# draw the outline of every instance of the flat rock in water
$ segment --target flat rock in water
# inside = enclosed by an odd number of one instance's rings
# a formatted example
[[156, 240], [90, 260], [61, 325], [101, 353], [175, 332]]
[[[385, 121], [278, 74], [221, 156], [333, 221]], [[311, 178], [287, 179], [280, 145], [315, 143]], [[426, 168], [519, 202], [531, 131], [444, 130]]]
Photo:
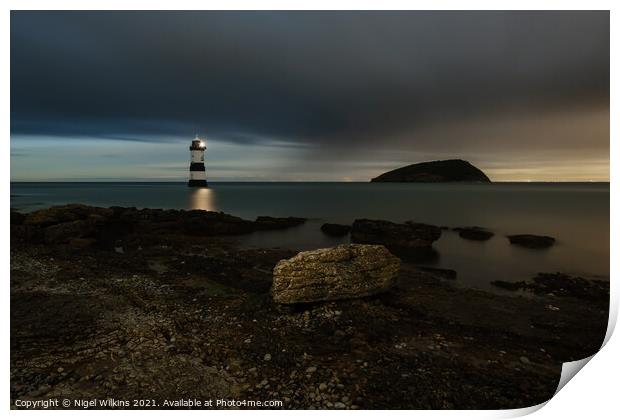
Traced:
[[555, 238], [547, 236], [536, 235], [528, 234], [521, 234], [517, 235], [511, 235], [507, 236], [511, 244], [517, 245], [529, 248], [535, 249], [539, 249], [551, 247], [555, 242]]
[[456, 228], [453, 230], [458, 231], [459, 237], [470, 240], [483, 241], [489, 240], [490, 238], [494, 236], [494, 233], [482, 228], [476, 227], [465, 227], [461, 228]]
[[400, 269], [400, 260], [389, 252], [383, 245], [369, 245], [351, 244], [334, 247], [302, 252], [290, 259], [279, 261], [273, 270], [274, 277], [271, 293], [275, 302], [285, 304], [324, 301], [355, 298], [374, 295], [388, 290], [391, 286]]
[[419, 223], [409, 222], [402, 224], [381, 220], [359, 219], [354, 221], [351, 232], [351, 241], [356, 243], [375, 244], [385, 245], [389, 250], [400, 255], [405, 255], [417, 252], [421, 250], [430, 248], [433, 242], [440, 238], [441, 234], [441, 229], [435, 226]]
[[448, 279], [456, 279], [457, 277], [457, 273], [455, 270], [451, 269], [447, 269], [435, 267], [423, 266], [416, 266], [417, 269], [426, 272], [434, 274], [440, 277], [442, 277]]
[[285, 229], [303, 224], [306, 220], [305, 218], [293, 217], [279, 217], [259, 216], [254, 223], [255, 230], [270, 230]]
[[321, 231], [326, 234], [332, 236], [342, 236], [346, 235], [350, 232], [351, 228], [350, 226], [346, 225], [326, 223], [321, 226]]

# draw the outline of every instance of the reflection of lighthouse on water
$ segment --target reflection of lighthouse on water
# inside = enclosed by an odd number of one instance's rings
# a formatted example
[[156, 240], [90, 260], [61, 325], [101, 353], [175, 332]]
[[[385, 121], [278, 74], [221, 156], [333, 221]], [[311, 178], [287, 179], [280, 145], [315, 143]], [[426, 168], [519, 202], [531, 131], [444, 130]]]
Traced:
[[195, 210], [218, 211], [217, 205], [215, 201], [214, 191], [210, 188], [197, 188], [189, 190], [188, 200], [188, 204], [187, 208]]
[[204, 152], [206, 148], [205, 142], [197, 136], [192, 141], [191, 145], [189, 148], [191, 156], [190, 171], [188, 186], [193, 187], [206, 187], [207, 185], [204, 161]]

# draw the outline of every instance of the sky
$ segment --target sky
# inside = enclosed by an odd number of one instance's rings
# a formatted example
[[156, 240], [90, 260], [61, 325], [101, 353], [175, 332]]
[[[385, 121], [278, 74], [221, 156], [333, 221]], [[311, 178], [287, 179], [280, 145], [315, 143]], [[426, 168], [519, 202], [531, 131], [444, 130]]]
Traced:
[[609, 181], [609, 96], [610, 62], [609, 13], [605, 11], [411, 12], [299, 12], [11, 11], [11, 181], [181, 181], [188, 178], [189, 144], [196, 133], [207, 140], [206, 173], [209, 181], [365, 181], [391, 169], [421, 161], [457, 158], [468, 160], [495, 181]]

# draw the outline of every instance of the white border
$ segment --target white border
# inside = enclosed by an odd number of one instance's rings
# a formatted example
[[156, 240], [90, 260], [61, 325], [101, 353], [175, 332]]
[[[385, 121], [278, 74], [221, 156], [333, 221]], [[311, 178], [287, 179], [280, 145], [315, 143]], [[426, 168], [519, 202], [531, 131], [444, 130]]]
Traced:
[[[215, 1], [177, 0], [173, 2], [158, 0], [145, 1], [125, 0], [59, 1], [52, 2], [39, 0], [3, 1], [4, 10], [2, 17], [2, 56], [5, 60], [0, 68], [2, 75], [2, 124], [5, 141], [0, 168], [4, 174], [2, 193], [3, 204], [0, 208], [2, 220], [2, 257], [5, 288], [2, 297], [3, 315], [2, 319], [3, 335], [2, 358], [5, 362], [1, 393], [7, 400], [5, 410], [9, 408], [9, 292], [9, 257], [10, 157], [10, 67], [9, 63], [10, 39], [10, 10], [43, 9], [91, 9], [95, 10], [114, 9], [123, 10], [148, 8], [162, 10], [184, 9], [189, 10], [209, 9], [218, 10], [250, 9], [329, 10], [355, 9], [360, 10], [388, 9], [397, 10], [411, 9], [426, 10], [611, 10], [611, 45], [618, 45], [618, 20], [616, 13], [619, 8], [613, 1], [554, 1], [550, 0], [494, 1], [400, 1], [390, 0], [328, 1], [322, 0], [289, 2], [274, 0], [253, 1], [249, 0]], [[579, 374], [577, 379], [569, 382], [544, 408], [533, 415], [537, 418], [611, 418], [617, 415], [617, 394], [616, 387], [620, 364], [615, 356], [620, 353], [620, 345], [616, 337], [612, 337], [604, 348]], [[345, 412], [333, 411], [322, 411], [319, 415], [330, 417], [350, 416], [365, 418], [387, 415], [402, 418], [500, 418], [520, 416], [537, 410], [541, 406], [520, 410], [492, 411], [391, 411], [385, 414], [378, 411]], [[311, 411], [264, 411], [242, 411], [178, 412], [173, 413], [159, 412], [140, 413], [136, 412], [116, 412], [113, 416], [130, 417], [141, 415], [156, 418], [167, 418], [169, 414], [203, 418], [207, 416], [216, 418], [249, 416], [266, 419], [295, 417], [308, 419], [318, 414]], [[79, 411], [11, 411], [9, 415], [27, 418], [43, 415], [50, 418], [82, 418], [85, 414]], [[611, 266], [610, 276], [613, 280], [617, 271], [617, 240], [620, 236], [618, 224], [612, 216], [611, 223]], [[611, 77], [611, 138], [616, 139], [619, 116], [614, 98], [618, 97], [618, 86]], [[618, 292], [612, 280], [612, 307], [610, 312], [611, 324], [615, 324], [618, 308]], [[610, 202], [612, 215], [619, 212], [617, 188], [612, 181]], [[618, 74], [618, 54], [611, 50], [611, 75]], [[101, 418], [109, 416], [107, 411], [88, 412], [88, 417]], [[618, 147], [612, 140], [610, 154], [612, 162], [617, 157]], [[618, 169], [611, 166], [611, 179], [618, 179]]]

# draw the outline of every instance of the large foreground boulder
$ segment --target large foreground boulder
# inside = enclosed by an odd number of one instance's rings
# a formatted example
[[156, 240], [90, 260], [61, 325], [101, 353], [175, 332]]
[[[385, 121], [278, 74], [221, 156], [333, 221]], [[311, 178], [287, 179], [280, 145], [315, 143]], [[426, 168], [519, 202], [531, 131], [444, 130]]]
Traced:
[[285, 304], [324, 301], [355, 298], [374, 295], [386, 291], [391, 287], [393, 279], [397, 276], [400, 266], [400, 260], [389, 252], [384, 246], [351, 244], [328, 248], [302, 252], [290, 259], [279, 261], [273, 270], [274, 277], [271, 293], [275, 302]]
[[392, 252], [400, 256], [414, 256], [427, 252], [430, 248], [433, 242], [440, 238], [441, 234], [441, 230], [439, 227], [420, 223], [409, 222], [402, 224], [381, 220], [358, 219], [353, 222], [351, 233], [351, 241], [355, 243], [376, 244], [384, 245]]

